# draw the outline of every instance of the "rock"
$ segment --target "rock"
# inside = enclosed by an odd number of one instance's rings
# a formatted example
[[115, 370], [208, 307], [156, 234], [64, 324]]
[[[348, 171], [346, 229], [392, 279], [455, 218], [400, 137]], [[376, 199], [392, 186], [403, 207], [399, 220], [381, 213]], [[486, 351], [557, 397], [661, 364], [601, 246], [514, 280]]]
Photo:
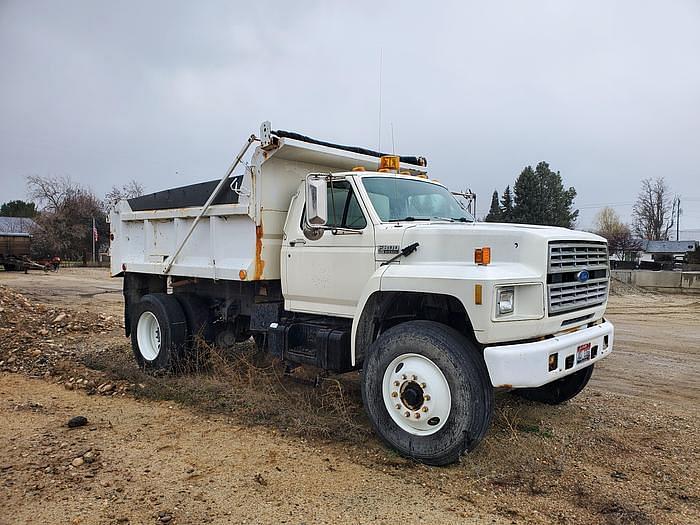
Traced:
[[158, 518], [161, 523], [168, 523], [172, 520], [172, 516], [166, 513]]
[[254, 478], [254, 482], [255, 481], [261, 485], [263, 486], [267, 486], [268, 485], [267, 481], [263, 476], [261, 473], [257, 473]]
[[77, 457], [79, 458], [75, 458], [71, 463], [74, 467], [79, 467], [83, 465], [84, 463], [84, 461], [82, 457]]
[[33, 357], [37, 357], [41, 355], [42, 354], [41, 350], [37, 349], [36, 349], [32, 351], [31, 354]]
[[54, 318], [53, 323], [57, 323], [62, 321], [62, 320], [66, 318], [66, 313], [63, 313], [63, 312], [59, 314]]
[[109, 383], [106, 383], [98, 387], [98, 392], [104, 394], [111, 392], [115, 388], [113, 384]]
[[72, 418], [67, 422], [67, 426], [70, 428], [75, 428], [80, 427], [86, 425], [88, 421], [86, 417], [84, 416], [76, 416]]

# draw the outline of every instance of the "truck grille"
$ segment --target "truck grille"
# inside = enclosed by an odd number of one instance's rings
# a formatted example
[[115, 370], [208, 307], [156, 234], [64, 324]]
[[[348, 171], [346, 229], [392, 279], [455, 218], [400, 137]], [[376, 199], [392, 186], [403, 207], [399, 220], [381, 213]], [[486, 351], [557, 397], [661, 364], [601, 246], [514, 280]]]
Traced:
[[[552, 242], [549, 246], [548, 281], [548, 303], [550, 315], [556, 315], [586, 308], [604, 303], [608, 297], [609, 279], [609, 268], [607, 248], [606, 243], [594, 242]], [[588, 275], [588, 279], [582, 279], [584, 270]]]

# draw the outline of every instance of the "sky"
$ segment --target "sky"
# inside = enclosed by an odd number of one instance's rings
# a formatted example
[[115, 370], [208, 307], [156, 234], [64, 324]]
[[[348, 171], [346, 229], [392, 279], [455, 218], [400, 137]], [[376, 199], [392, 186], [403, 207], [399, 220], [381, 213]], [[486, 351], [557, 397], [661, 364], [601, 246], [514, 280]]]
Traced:
[[545, 160], [579, 193], [574, 205], [581, 210], [577, 227], [589, 229], [600, 207], [611, 204], [628, 221], [642, 178], [663, 176], [682, 204], [681, 229], [700, 228], [700, 1], [627, 1], [351, 2], [186, 2], [0, 1], [0, 201], [26, 197], [25, 176], [69, 176], [100, 194], [133, 178], [143, 183], [147, 192], [221, 177], [246, 138], [268, 119], [274, 129], [294, 130], [324, 140], [428, 157], [430, 174], [454, 190], [473, 189], [479, 196], [479, 213], [486, 213], [493, 190], [512, 184], [523, 167]]

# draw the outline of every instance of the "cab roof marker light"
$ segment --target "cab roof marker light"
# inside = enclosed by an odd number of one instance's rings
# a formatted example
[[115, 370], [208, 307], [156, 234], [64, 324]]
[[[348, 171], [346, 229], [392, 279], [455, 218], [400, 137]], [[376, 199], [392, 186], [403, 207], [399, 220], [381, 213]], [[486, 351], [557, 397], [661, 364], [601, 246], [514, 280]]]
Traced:
[[400, 157], [390, 155], [380, 156], [380, 161], [379, 172], [391, 172], [398, 173], [400, 169]]

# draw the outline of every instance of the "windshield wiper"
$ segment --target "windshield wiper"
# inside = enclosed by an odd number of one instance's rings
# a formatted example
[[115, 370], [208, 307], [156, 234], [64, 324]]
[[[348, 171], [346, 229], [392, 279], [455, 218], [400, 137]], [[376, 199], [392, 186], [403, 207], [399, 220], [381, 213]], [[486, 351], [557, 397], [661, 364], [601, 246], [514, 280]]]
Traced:
[[400, 219], [392, 219], [387, 222], [401, 222], [406, 221], [408, 222], [413, 221], [424, 220], [428, 220], [430, 219], [426, 217], [424, 218], [417, 218], [412, 216], [408, 216]]
[[401, 257], [406, 257], [416, 251], [419, 246], [419, 242], [416, 242], [403, 248], [398, 254], [386, 261], [380, 264], [382, 266], [387, 265], [395, 261]]

